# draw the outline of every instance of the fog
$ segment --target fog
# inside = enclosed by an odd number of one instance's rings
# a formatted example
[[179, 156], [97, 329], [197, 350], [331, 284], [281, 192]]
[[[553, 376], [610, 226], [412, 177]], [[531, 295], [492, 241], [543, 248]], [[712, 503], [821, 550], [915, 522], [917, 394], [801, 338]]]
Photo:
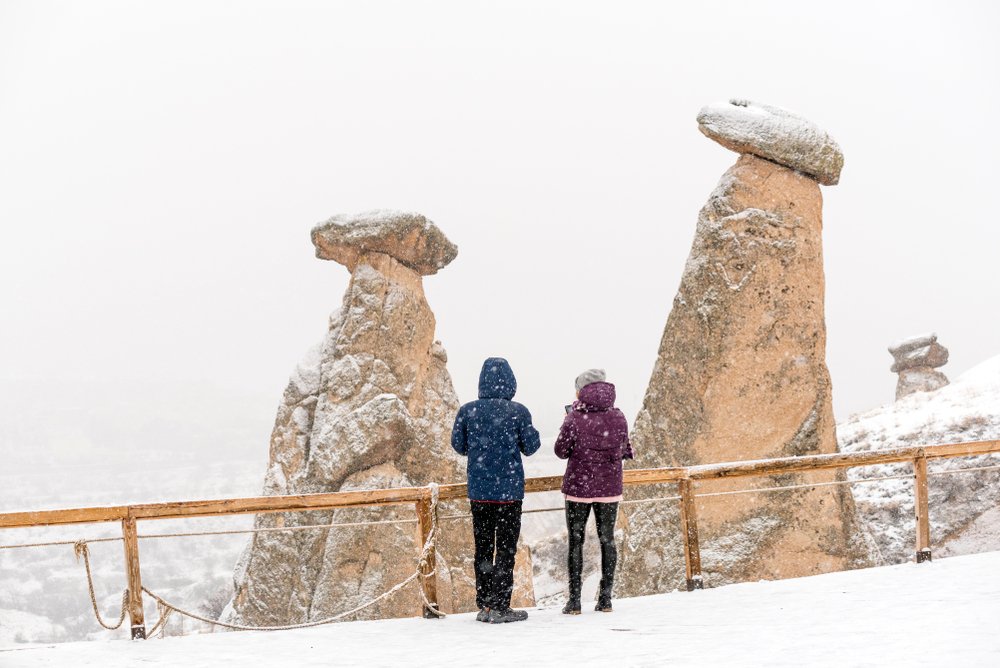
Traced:
[[740, 96], [797, 110], [826, 129], [841, 143], [847, 160], [840, 185], [823, 189], [829, 359], [837, 418], [892, 400], [895, 381], [886, 345], [906, 335], [935, 330], [951, 352], [950, 378], [1000, 352], [996, 257], [1000, 236], [991, 197], [1000, 176], [998, 5], [987, 2], [805, 3], [801, 2], [595, 3], [10, 2], [0, 2], [0, 444], [8, 467], [84, 459], [114, 467], [174, 458], [266, 460], [270, 426], [289, 373], [308, 347], [320, 340], [350, 278], [346, 268], [314, 258], [308, 230], [331, 215], [384, 207], [418, 211], [434, 221], [460, 247], [457, 260], [424, 282], [459, 397], [474, 399], [479, 368], [485, 356], [507, 356], [543, 435], [556, 432], [578, 372], [604, 366], [631, 421], [640, 406], [702, 204], [736, 156], [699, 134], [694, 118], [701, 105]]

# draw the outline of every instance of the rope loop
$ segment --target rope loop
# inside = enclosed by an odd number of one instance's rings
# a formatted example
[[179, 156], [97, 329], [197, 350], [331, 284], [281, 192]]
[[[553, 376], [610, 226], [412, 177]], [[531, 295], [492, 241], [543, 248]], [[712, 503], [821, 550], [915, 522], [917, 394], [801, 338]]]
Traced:
[[84, 561], [90, 599], [95, 617], [100, 625], [107, 630], [116, 630], [122, 626], [128, 609], [129, 589], [125, 588], [123, 592], [119, 619], [116, 624], [110, 625], [103, 620], [99, 611], [95, 593], [93, 579], [91, 570], [88, 543], [84, 540], [79, 540], [74, 543], [74, 552], [77, 562], [82, 557]]

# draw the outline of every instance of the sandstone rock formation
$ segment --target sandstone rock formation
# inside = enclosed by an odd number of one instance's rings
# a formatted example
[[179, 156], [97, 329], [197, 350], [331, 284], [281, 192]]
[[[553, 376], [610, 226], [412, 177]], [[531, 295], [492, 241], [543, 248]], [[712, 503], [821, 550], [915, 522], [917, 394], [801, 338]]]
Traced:
[[824, 131], [810, 121], [788, 110], [734, 98], [727, 103], [717, 103], [704, 107], [697, 116], [700, 131], [711, 139], [736, 152], [756, 155], [811, 176], [824, 185], [837, 185], [843, 164], [843, 155], [838, 144]]
[[[649, 387], [635, 425], [635, 467], [683, 465], [837, 452], [830, 380], [825, 361], [824, 280], [822, 253], [822, 198], [814, 171], [835, 183], [842, 157], [823, 132], [802, 133], [806, 121], [741, 101], [726, 132], [741, 141], [719, 140], [724, 145], [744, 152], [725, 174], [699, 215], [694, 242], [664, 331]], [[709, 586], [738, 581], [792, 577], [848, 568], [868, 563], [868, 546], [858, 539], [855, 512], [850, 490], [840, 485], [773, 492], [706, 497], [697, 502], [705, 583]], [[669, 590], [685, 582], [676, 502], [650, 502], [624, 506], [625, 535], [618, 595], [637, 595]], [[841, 474], [822, 472], [803, 477], [722, 480], [696, 484], [696, 493], [843, 479]], [[631, 499], [675, 494], [675, 488], [631, 488]], [[826, 156], [829, 167], [810, 167], [802, 156]], [[771, 117], [759, 144], [759, 117]], [[715, 119], [715, 106], [704, 109], [698, 119]], [[702, 125], [702, 131], [714, 138], [716, 131]], [[775, 162], [787, 155], [795, 157], [786, 164]], [[803, 141], [810, 136], [819, 137], [814, 144]]]
[[[459, 403], [446, 367], [447, 353], [434, 337], [435, 319], [423, 292], [422, 275], [434, 273], [456, 257], [457, 250], [434, 224], [417, 214], [378, 211], [355, 216], [334, 218], [313, 228], [312, 237], [318, 256], [346, 264], [352, 275], [341, 309], [332, 314], [326, 336], [294, 372], [279, 407], [272, 436], [264, 494], [273, 495], [464, 482], [465, 464], [450, 448], [450, 431]], [[247, 545], [234, 574], [235, 595], [221, 618], [251, 625], [287, 624], [326, 618], [370, 600], [415, 572], [418, 551], [416, 526], [413, 522], [256, 534]], [[442, 520], [438, 543], [439, 605], [444, 612], [475, 609], [472, 532], [469, 519]], [[255, 523], [257, 528], [414, 519], [410, 506], [260, 515]], [[415, 615], [422, 609], [418, 582], [358, 614], [353, 619]], [[521, 553], [516, 605], [531, 605], [530, 556]], [[468, 513], [468, 503], [441, 504], [440, 516]]]
[[888, 349], [894, 360], [891, 371], [899, 374], [898, 378], [895, 399], [899, 399], [915, 392], [933, 391], [949, 384], [948, 378], [942, 373], [934, 369], [946, 365], [949, 355], [948, 349], [937, 343], [937, 334], [931, 333], [894, 342]]

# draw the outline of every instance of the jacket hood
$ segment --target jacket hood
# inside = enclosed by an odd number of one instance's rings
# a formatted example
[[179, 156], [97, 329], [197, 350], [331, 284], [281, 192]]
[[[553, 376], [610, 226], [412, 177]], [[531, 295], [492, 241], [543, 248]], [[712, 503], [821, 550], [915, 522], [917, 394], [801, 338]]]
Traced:
[[578, 409], [584, 411], [607, 410], [613, 407], [616, 399], [616, 390], [613, 384], [605, 382], [595, 382], [587, 385], [582, 388], [579, 393]]
[[479, 399], [497, 398], [510, 400], [514, 397], [517, 387], [516, 379], [510, 366], [506, 359], [497, 357], [486, 359], [483, 365], [479, 381]]

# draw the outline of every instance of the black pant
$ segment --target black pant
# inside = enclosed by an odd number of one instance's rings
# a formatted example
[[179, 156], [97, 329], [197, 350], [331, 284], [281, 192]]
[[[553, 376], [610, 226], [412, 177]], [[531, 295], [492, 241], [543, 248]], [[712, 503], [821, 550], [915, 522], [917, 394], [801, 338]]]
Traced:
[[472, 501], [471, 505], [475, 546], [475, 568], [477, 595], [477, 606], [505, 610], [509, 608], [513, 589], [513, 572], [521, 522], [522, 502], [496, 503]]
[[614, 529], [617, 517], [618, 503], [580, 503], [567, 500], [565, 506], [566, 519], [569, 538], [568, 563], [570, 599], [579, 600], [581, 593], [581, 584], [584, 538], [586, 525], [591, 509], [593, 509], [601, 548], [602, 562], [602, 590], [606, 590], [609, 595], [612, 586], [617, 559], [617, 552], [614, 540]]

